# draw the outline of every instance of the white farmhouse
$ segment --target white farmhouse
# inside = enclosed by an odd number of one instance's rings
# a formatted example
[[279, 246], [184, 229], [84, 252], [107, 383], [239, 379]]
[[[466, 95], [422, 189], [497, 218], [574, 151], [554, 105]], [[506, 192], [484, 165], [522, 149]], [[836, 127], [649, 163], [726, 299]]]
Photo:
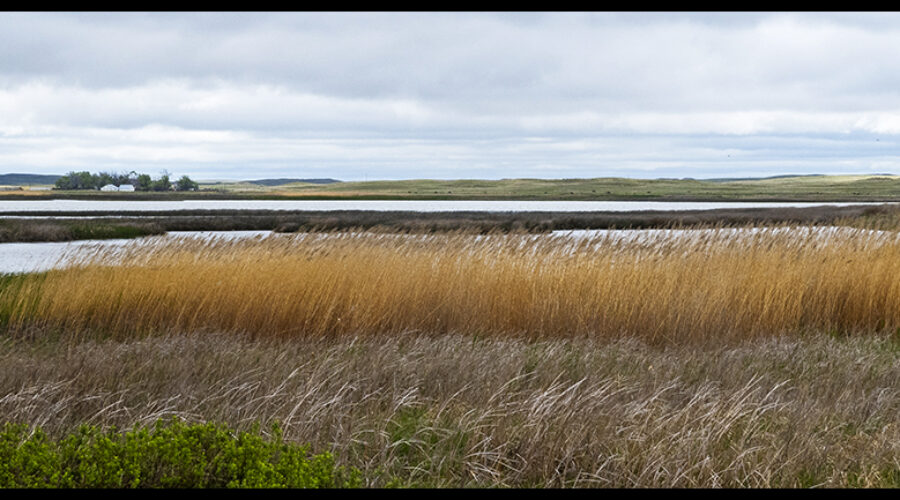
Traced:
[[116, 186], [112, 184], [107, 184], [100, 188], [101, 191], [109, 192], [110, 191], [119, 191], [119, 187]]
[[123, 192], [134, 192], [135, 190], [133, 185], [131, 184], [122, 184], [122, 185], [118, 187], [118, 191]]

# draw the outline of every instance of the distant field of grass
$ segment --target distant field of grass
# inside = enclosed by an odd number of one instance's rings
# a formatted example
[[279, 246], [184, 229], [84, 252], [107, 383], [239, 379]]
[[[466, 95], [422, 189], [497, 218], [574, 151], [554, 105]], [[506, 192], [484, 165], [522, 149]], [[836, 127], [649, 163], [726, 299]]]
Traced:
[[581, 200], [832, 200], [900, 200], [900, 176], [810, 176], [742, 181], [721, 182], [697, 180], [656, 179], [652, 180], [613, 178], [546, 180], [536, 179], [482, 180], [425, 180], [346, 182], [324, 185], [297, 184], [273, 187], [272, 192], [284, 196], [393, 197], [419, 199], [538, 199]]
[[775, 200], [812, 201], [900, 201], [900, 177], [891, 175], [802, 176], [730, 181], [714, 180], [601, 178], [581, 179], [431, 180], [426, 179], [393, 181], [343, 182], [325, 184], [301, 183], [267, 186], [245, 182], [201, 182], [199, 192], [131, 193], [102, 193], [98, 191], [0, 191], [0, 199], [35, 198], [143, 199], [266, 198], [302, 197], [314, 199], [426, 199], [541, 200], [629, 200], [712, 201], [737, 200], [752, 201]]

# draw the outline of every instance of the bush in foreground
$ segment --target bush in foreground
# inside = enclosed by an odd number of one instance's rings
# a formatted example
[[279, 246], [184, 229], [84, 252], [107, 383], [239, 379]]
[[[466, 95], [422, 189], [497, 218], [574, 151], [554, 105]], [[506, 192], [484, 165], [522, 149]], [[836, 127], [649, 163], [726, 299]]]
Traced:
[[272, 440], [265, 440], [259, 432], [233, 432], [227, 426], [210, 423], [189, 425], [175, 419], [168, 422], [157, 421], [153, 429], [137, 428], [121, 434], [113, 428], [105, 431], [95, 426], [82, 425], [74, 432], [57, 440], [52, 439], [39, 427], [6, 423], [0, 436], [0, 486], [7, 488], [139, 488], [328, 488], [353, 486], [358, 482], [357, 475], [336, 467], [331, 453], [308, 455], [308, 448], [283, 442], [279, 427], [275, 427]]

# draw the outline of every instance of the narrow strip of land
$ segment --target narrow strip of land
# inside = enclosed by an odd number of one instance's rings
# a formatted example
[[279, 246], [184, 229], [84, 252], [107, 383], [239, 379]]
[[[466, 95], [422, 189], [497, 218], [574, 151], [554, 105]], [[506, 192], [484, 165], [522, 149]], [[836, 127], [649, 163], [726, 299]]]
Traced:
[[438, 180], [432, 179], [318, 183], [312, 182], [290, 182], [283, 184], [263, 185], [251, 182], [200, 182], [196, 191], [103, 192], [91, 189], [75, 190], [58, 190], [45, 186], [7, 186], [0, 194], [0, 199], [174, 200], [199, 199], [294, 199], [317, 200], [527, 200], [662, 201], [785, 201], [843, 202], [854, 201], [900, 201], [900, 175], [828, 175], [782, 176], [758, 179], [640, 179], [618, 178], [562, 179], [514, 179], [486, 180], [476, 179]]
[[900, 207], [885, 204], [877, 205], [753, 208], [671, 211], [648, 210], [625, 212], [488, 212], [476, 211], [440, 212], [341, 210], [337, 211], [227, 210], [208, 210], [64, 212], [0, 212], [0, 242], [25, 241], [66, 241], [71, 240], [134, 237], [173, 231], [269, 230], [279, 232], [358, 229], [392, 231], [429, 232], [441, 231], [500, 232], [519, 231], [540, 233], [558, 230], [601, 229], [640, 229], [712, 225], [823, 224], [887, 227], [900, 219]]

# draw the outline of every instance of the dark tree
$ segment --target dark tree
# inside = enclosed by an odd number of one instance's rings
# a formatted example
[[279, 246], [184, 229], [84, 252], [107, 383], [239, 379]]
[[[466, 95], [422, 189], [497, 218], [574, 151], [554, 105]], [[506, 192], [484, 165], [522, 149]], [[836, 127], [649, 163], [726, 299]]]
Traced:
[[175, 186], [177, 191], [193, 191], [198, 189], [199, 187], [198, 183], [189, 178], [190, 177], [186, 175], [184, 175], [176, 182]]
[[157, 180], [152, 182], [152, 191], [169, 191], [172, 186], [168, 174], [164, 174]]
[[138, 191], [150, 191], [153, 186], [153, 182], [149, 174], [141, 174], [136, 177], [135, 189]]

